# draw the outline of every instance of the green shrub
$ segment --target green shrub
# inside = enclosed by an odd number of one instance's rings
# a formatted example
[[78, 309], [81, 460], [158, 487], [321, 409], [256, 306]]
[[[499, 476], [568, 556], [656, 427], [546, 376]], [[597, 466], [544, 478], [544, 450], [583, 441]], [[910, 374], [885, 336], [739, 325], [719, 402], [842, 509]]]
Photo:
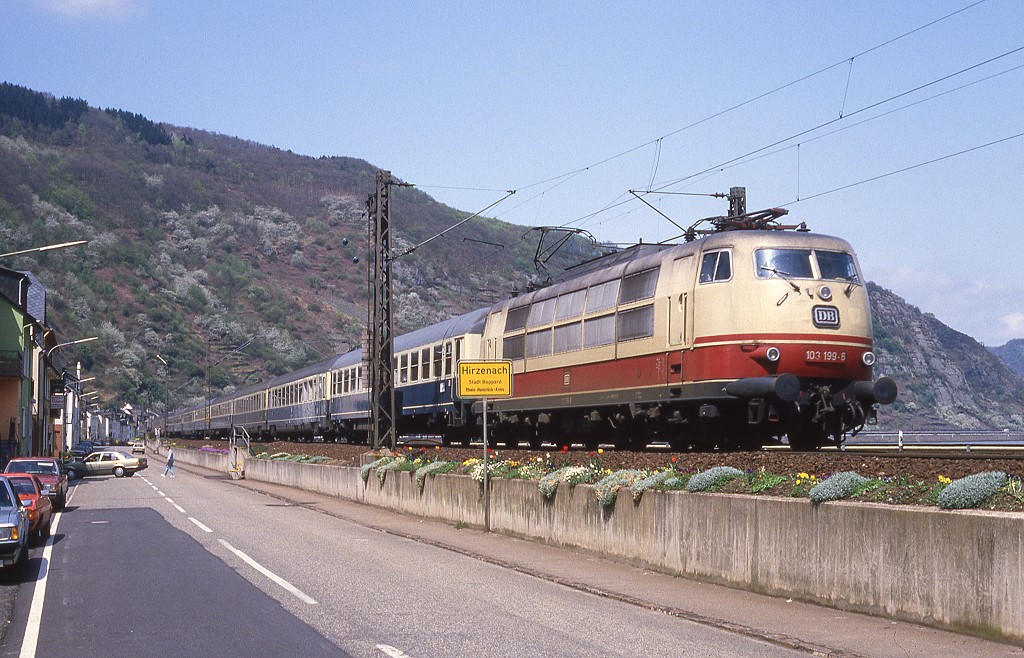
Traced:
[[582, 481], [582, 477], [588, 475], [592, 478], [593, 476], [590, 469], [585, 466], [565, 466], [542, 476], [539, 480], [538, 487], [541, 494], [545, 499], [550, 500], [554, 497], [559, 483], [563, 482], [567, 482], [572, 486]]
[[370, 463], [363, 465], [360, 469], [360, 476], [364, 484], [368, 481], [369, 473], [371, 470], [379, 467], [393, 460], [393, 457], [386, 456], [378, 459]]
[[687, 484], [687, 491], [692, 492], [702, 492], [721, 484], [730, 479], [743, 476], [743, 472], [735, 468], [727, 466], [717, 466], [696, 474], [690, 478]]
[[945, 509], [965, 509], [977, 507], [1008, 483], [1008, 474], [1001, 472], [984, 472], [967, 476], [953, 481], [939, 494], [937, 502], [939, 507]]
[[634, 503], [639, 503], [644, 491], [651, 489], [661, 484], [667, 480], [678, 475], [674, 470], [665, 470], [654, 473], [645, 478], [634, 481], [630, 486], [631, 493]]
[[832, 475], [811, 489], [809, 493], [809, 498], [813, 503], [818, 503], [843, 499], [853, 495], [868, 479], [854, 472], [841, 472]]
[[613, 473], [601, 479], [595, 486], [595, 492], [602, 507], [608, 508], [614, 505], [618, 491], [624, 486], [631, 486], [633, 482], [640, 478], [644, 477], [645, 473], [642, 471], [634, 469], [624, 469]]

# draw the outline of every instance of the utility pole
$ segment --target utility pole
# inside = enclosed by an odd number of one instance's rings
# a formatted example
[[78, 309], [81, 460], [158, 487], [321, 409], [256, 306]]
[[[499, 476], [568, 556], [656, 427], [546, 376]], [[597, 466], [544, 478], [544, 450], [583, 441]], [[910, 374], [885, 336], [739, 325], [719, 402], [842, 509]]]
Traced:
[[394, 373], [393, 368], [392, 281], [392, 265], [390, 219], [390, 187], [394, 182], [389, 171], [378, 171], [376, 177], [376, 192], [368, 198], [367, 205], [370, 227], [369, 231], [370, 247], [368, 262], [368, 284], [369, 308], [367, 349], [363, 351], [369, 375], [368, 379], [372, 422], [370, 430], [373, 448], [377, 449], [383, 446], [393, 450], [396, 446]]

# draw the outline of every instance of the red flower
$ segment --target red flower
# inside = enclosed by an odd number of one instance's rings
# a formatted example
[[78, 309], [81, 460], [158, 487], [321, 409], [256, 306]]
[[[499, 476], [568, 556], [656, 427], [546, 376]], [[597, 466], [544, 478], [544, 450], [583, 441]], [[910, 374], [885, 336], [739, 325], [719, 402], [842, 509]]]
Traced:
[[673, 456], [671, 459], [671, 462], [676, 464], [677, 458]]
[[595, 454], [595, 452], [594, 451], [590, 451], [589, 454], [589, 456], [593, 457]]
[[561, 451], [564, 452], [568, 452], [569, 448], [569, 446], [567, 445], [563, 445]]

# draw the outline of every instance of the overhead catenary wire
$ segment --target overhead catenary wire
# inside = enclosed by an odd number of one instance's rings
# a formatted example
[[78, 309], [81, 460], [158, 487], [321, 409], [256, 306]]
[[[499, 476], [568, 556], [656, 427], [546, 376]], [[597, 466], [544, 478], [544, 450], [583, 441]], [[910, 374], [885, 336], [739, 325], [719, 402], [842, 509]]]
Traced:
[[978, 0], [973, 3], [866, 49], [857, 53], [741, 102], [719, 111], [653, 139], [582, 167], [528, 184], [517, 186], [516, 190], [525, 190], [573, 175], [579, 174], [635, 152], [646, 147], [756, 102], [774, 94], [836, 68], [853, 60], [885, 47], [984, 3], [989, 0]]
[[[668, 188], [699, 177], [715, 174], [736, 165], [754, 160], [752, 156], [763, 154], [773, 148], [827, 127], [921, 90], [1023, 51], [1024, 45], [923, 84], [850, 112], [840, 119], [832, 119], [773, 142], [692, 174], [663, 183], [658, 188], [646, 190], [646, 194], [668, 194]], [[882, 116], [972, 85], [1018, 69], [1023, 65], [1018, 65], [1006, 70], [919, 101], [877, 116]], [[611, 209], [631, 202], [631, 198], [608, 205], [596, 212], [569, 222], [570, 226], [585, 219], [591, 219], [597, 215]], [[771, 152], [776, 153], [796, 146], [791, 145]], [[822, 137], [822, 135], [803, 140], [805, 143]], [[853, 127], [876, 117], [846, 127]]]
[[1016, 134], [959, 151], [885, 173], [815, 194], [800, 198], [781, 206], [791, 205], [837, 192], [922, 167], [1006, 142], [1024, 137], [1024, 132]]

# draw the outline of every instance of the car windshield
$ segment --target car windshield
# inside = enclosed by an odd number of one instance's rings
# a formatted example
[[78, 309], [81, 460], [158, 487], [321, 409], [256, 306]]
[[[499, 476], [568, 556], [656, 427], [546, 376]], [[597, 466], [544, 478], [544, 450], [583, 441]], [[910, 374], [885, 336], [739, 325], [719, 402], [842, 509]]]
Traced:
[[19, 473], [48, 474], [53, 475], [59, 473], [55, 463], [51, 461], [13, 461], [8, 464], [6, 471], [10, 473]]
[[35, 488], [31, 480], [27, 478], [22, 477], [18, 478], [11, 478], [8, 480], [17, 494], [35, 494], [36, 492]]

